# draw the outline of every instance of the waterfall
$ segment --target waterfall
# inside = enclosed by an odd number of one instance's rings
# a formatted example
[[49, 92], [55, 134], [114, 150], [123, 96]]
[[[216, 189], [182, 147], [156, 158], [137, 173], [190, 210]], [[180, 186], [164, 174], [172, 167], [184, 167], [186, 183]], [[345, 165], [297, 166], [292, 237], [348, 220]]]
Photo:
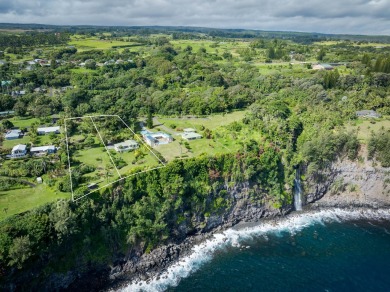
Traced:
[[301, 211], [302, 209], [302, 188], [301, 184], [299, 168], [296, 171], [296, 175], [294, 181], [294, 206], [296, 211]]

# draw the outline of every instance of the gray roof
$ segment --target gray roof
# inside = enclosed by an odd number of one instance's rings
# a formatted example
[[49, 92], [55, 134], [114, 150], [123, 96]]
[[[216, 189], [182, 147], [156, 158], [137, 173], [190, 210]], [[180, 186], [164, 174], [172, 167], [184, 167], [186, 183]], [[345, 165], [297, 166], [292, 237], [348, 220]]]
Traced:
[[360, 110], [362, 111], [357, 111], [356, 114], [358, 116], [368, 116], [375, 117], [379, 117], [382, 116], [375, 111], [373, 110]]
[[43, 146], [35, 147], [31, 147], [30, 152], [38, 152], [51, 150], [55, 151], [55, 146], [51, 145], [47, 146]]
[[126, 141], [119, 143], [113, 145], [117, 148], [124, 147], [125, 147], [137, 145], [138, 147], [138, 143], [136, 141], [132, 140], [126, 140]]
[[196, 130], [192, 128], [187, 128], [183, 129], [184, 132], [188, 132], [188, 133], [192, 132], [196, 132]]
[[12, 152], [17, 151], [25, 151], [26, 149], [26, 145], [22, 144], [19, 144], [17, 145], [12, 148]]
[[58, 126], [54, 126], [52, 127], [41, 127], [37, 128], [37, 131], [40, 132], [46, 132], [46, 133], [59, 131], [60, 129], [60, 127]]
[[192, 139], [190, 138], [195, 139], [202, 138], [202, 135], [201, 135], [197, 133], [191, 132], [193, 133], [186, 133], [181, 136], [185, 139]]

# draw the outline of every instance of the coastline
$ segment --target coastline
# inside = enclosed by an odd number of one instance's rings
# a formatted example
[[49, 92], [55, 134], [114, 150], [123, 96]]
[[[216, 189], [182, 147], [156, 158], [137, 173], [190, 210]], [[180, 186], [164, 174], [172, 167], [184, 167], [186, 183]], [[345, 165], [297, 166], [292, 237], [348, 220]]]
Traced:
[[[163, 267], [159, 269], [155, 268], [146, 273], [134, 271], [133, 276], [126, 278], [118, 277], [113, 282], [109, 290], [122, 290], [127, 288], [132, 283], [140, 284], [155, 281], [159, 281], [170, 268], [192, 254], [194, 248], [203, 244], [217, 235], [220, 235], [226, 232], [242, 232], [246, 230], [255, 229], [265, 225], [272, 226], [277, 226], [286, 221], [304, 216], [315, 216], [315, 214], [323, 214], [331, 213], [337, 210], [341, 217], [344, 215], [348, 216], [352, 215], [363, 218], [366, 214], [370, 214], [374, 217], [384, 211], [390, 212], [390, 195], [389, 186], [384, 182], [388, 177], [390, 172], [389, 168], [374, 167], [372, 160], [362, 163], [346, 160], [336, 162], [328, 169], [323, 172], [327, 178], [325, 181], [316, 183], [311, 180], [306, 181], [305, 198], [305, 205], [303, 211], [293, 211], [292, 206], [285, 206], [284, 212], [280, 213], [270, 213], [267, 217], [259, 216], [252, 217], [248, 220], [243, 219], [239, 220], [231, 220], [228, 224], [215, 226], [210, 231], [195, 237], [191, 236], [185, 239], [181, 244], [168, 246], [168, 250], [174, 251], [172, 253], [168, 253]], [[343, 184], [341, 191], [334, 192], [334, 185], [341, 181]], [[134, 290], [136, 286], [132, 286], [128, 291]], [[333, 214], [335, 216], [334, 220], [338, 220], [337, 215]], [[150, 259], [147, 255], [145, 263]], [[355, 186], [354, 190], [350, 186]], [[320, 217], [315, 220], [321, 220]]]
[[317, 223], [323, 224], [327, 222], [343, 222], [362, 219], [373, 220], [390, 220], [390, 208], [377, 208], [361, 207], [339, 208], [312, 208], [309, 206], [302, 211], [298, 212], [293, 211], [284, 217], [262, 220], [259, 222], [250, 222], [238, 224], [233, 227], [220, 232], [211, 233], [200, 242], [192, 246], [189, 250], [185, 250], [180, 257], [170, 263], [169, 267], [156, 273], [152, 274], [146, 279], [136, 278], [129, 282], [122, 282], [110, 287], [109, 291], [162, 291], [171, 286], [177, 285], [181, 279], [186, 277], [200, 268], [204, 262], [211, 260], [214, 253], [225, 248], [230, 245], [231, 246], [242, 249], [247, 247], [240, 245], [240, 241], [253, 237], [266, 236], [267, 233], [288, 231], [294, 233], [310, 225]]
[[[387, 210], [390, 205], [390, 197], [389, 186], [384, 183], [390, 173], [389, 168], [373, 167], [372, 162], [368, 161], [362, 163], [345, 160], [336, 162], [328, 168], [322, 171], [321, 176], [327, 178], [322, 181], [315, 181], [313, 177], [308, 177], [303, 183], [305, 198], [304, 210], [300, 212], [293, 212], [293, 203], [280, 209], [274, 209], [269, 205], [251, 201], [248, 195], [251, 188], [250, 183], [244, 183], [227, 190], [234, 203], [231, 208], [222, 214], [211, 216], [204, 221], [197, 219], [194, 226], [195, 232], [189, 233], [188, 222], [183, 222], [178, 228], [180, 236], [172, 239], [171, 243], [154, 249], [147, 255], [141, 247], [135, 248], [109, 266], [97, 267], [92, 271], [78, 277], [66, 290], [71, 291], [83, 291], [87, 289], [91, 291], [111, 290], [112, 291], [124, 289], [133, 283], [142, 284], [168, 280], [166, 273], [184, 259], [191, 257], [194, 248], [226, 232], [243, 232], [243, 229], [258, 228], [259, 225], [277, 225], [287, 218], [322, 212], [330, 212], [335, 209], [361, 214], [361, 212], [377, 212], [381, 210]], [[341, 191], [334, 192], [334, 184], [342, 179], [344, 186]], [[356, 191], [350, 192], [350, 185], [357, 185]], [[191, 267], [181, 273], [188, 273]], [[127, 291], [137, 290], [133, 287]]]

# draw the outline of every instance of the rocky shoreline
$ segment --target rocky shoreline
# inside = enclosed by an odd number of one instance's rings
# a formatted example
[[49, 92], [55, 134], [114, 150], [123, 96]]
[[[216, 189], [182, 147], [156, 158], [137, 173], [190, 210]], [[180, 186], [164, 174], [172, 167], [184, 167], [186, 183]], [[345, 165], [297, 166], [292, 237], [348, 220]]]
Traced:
[[[233, 227], [234, 229], [257, 225], [260, 221], [273, 220], [277, 221], [293, 211], [293, 205], [285, 206], [281, 209], [275, 209], [270, 206], [260, 202], [253, 202], [250, 198], [250, 191], [254, 191], [248, 182], [226, 189], [233, 203], [227, 212], [205, 218], [188, 218], [174, 231], [177, 235], [170, 244], [158, 247], [149, 253], [144, 253], [144, 249], [140, 247], [134, 249], [119, 259], [113, 265], [93, 269], [85, 275], [74, 275], [71, 284], [64, 290], [71, 291], [86, 291], [116, 290], [126, 286], [130, 283], [136, 283], [160, 278], [162, 273], [174, 264], [190, 254], [193, 247], [209, 239], [215, 234]], [[306, 205], [303, 212], [308, 211], [319, 211], [329, 208], [343, 208], [351, 210], [355, 208], [385, 208], [390, 206], [390, 184], [385, 183], [390, 180], [390, 169], [376, 166], [370, 161], [362, 163], [343, 160], [335, 163], [318, 175], [323, 179], [312, 177], [303, 181]], [[262, 194], [265, 198], [267, 194]]]
[[[305, 211], [323, 210], [329, 208], [341, 208], [351, 210], [366, 208], [386, 208], [390, 206], [390, 192], [385, 182], [390, 175], [390, 169], [382, 168], [350, 161], [338, 161], [323, 173], [327, 179], [322, 183], [313, 183], [307, 182]], [[169, 266], [190, 254], [193, 246], [205, 241], [215, 234], [234, 226], [234, 229], [257, 225], [260, 219], [263, 221], [267, 219], [278, 220], [293, 211], [292, 206], [287, 206], [278, 212], [268, 210], [263, 206], [259, 209], [255, 206], [247, 207], [242, 213], [242, 204], [238, 203], [226, 218], [219, 218], [213, 223], [209, 225], [209, 230], [196, 235], [187, 237], [183, 242], [160, 247], [154, 250], [149, 254], [136, 253], [124, 262], [112, 268], [109, 274], [110, 282], [109, 288], [115, 290], [123, 287], [130, 282], [147, 281], [153, 278], [157, 279]], [[341, 181], [342, 185], [335, 191], [332, 186]], [[235, 191], [235, 196], [240, 200], [240, 192]], [[350, 186], [356, 186], [353, 190]]]

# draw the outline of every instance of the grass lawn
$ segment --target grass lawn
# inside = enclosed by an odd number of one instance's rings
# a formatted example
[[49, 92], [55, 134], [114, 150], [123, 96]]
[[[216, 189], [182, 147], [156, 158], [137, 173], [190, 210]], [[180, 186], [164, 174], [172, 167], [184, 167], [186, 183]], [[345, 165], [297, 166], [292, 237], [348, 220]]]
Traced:
[[131, 170], [138, 167], [144, 167], [147, 169], [151, 169], [159, 166], [163, 166], [157, 159], [150, 151], [145, 149], [144, 151], [145, 155], [144, 157], [134, 164], [132, 164], [132, 160], [133, 162], [135, 158], [135, 151], [131, 151], [122, 153], [118, 153], [114, 155], [116, 157], [121, 158], [128, 164], [119, 170], [120, 174], [123, 176], [127, 176], [130, 174], [130, 170]]
[[235, 121], [241, 121], [244, 117], [247, 111], [237, 111], [223, 115], [222, 114], [214, 115], [204, 118], [158, 118], [158, 121], [168, 127], [171, 127], [172, 124], [179, 128], [193, 128], [197, 129], [203, 126], [212, 130], [220, 126], [227, 125]]
[[110, 49], [114, 46], [123, 46], [128, 45], [130, 46], [135, 44], [131, 42], [118, 41], [106, 40], [100, 40], [96, 38], [73, 38], [69, 43], [69, 45], [71, 45], [75, 46], [78, 50], [78, 51], [82, 51], [95, 49], [104, 50]]
[[91, 73], [97, 72], [97, 70], [95, 70], [84, 68], [73, 68], [75, 69], [71, 69], [69, 70], [73, 73], [79, 74], [88, 73], [88, 74]]
[[105, 148], [103, 147], [95, 147], [93, 148], [88, 148], [81, 150], [77, 151], [75, 155], [74, 156], [75, 159], [80, 161], [83, 163], [97, 167], [103, 167], [108, 164], [112, 164]]
[[[30, 143], [30, 137], [27, 135], [22, 138], [13, 140], [4, 140], [2, 148], [9, 149], [10, 149], [16, 145], [21, 144], [25, 144]], [[52, 145], [51, 138], [50, 140], [49, 135], [41, 135], [43, 136], [38, 136], [38, 142], [33, 146], [39, 146]]]
[[23, 128], [29, 128], [33, 123], [37, 123], [39, 124], [40, 122], [38, 118], [32, 118], [14, 117], [8, 120], [14, 124], [14, 127]]
[[[390, 129], [390, 119], [376, 120], [359, 119], [357, 120], [352, 122], [346, 126], [347, 130], [352, 130], [357, 131], [358, 138], [359, 140], [367, 142], [371, 135], [371, 131], [377, 132], [380, 128], [384, 127], [386, 129]], [[375, 123], [370, 123], [373, 122]]]
[[[2, 220], [9, 216], [23, 212], [33, 208], [44, 204], [50, 202], [63, 198], [68, 199], [71, 197], [70, 193], [64, 193], [53, 190], [44, 183], [32, 188], [26, 188], [7, 191], [0, 191], [0, 220]], [[7, 208], [6, 213], [3, 209]]]

